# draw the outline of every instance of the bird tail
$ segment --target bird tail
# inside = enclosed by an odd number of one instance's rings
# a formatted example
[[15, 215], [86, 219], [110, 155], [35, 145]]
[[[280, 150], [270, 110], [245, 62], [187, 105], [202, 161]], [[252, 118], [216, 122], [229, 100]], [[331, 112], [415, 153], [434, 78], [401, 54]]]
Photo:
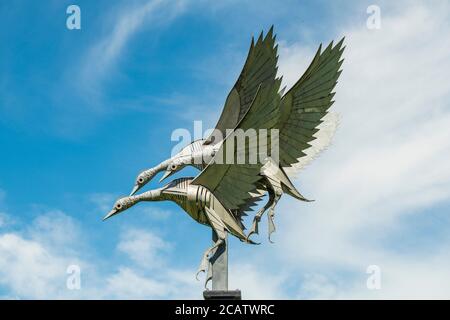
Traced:
[[282, 178], [281, 182], [281, 186], [284, 192], [299, 200], [307, 202], [311, 202], [315, 200], [312, 200], [308, 199], [301, 194], [295, 187], [282, 167], [280, 167], [281, 172], [282, 171], [284, 176]]
[[252, 241], [252, 240], [245, 238], [240, 238], [241, 241], [246, 243], [255, 245], [259, 245], [260, 243]]
[[315, 200], [308, 199], [301, 194], [293, 185], [289, 186], [288, 186], [283, 183], [282, 184], [282, 188], [284, 192], [299, 200], [307, 202], [312, 202]]

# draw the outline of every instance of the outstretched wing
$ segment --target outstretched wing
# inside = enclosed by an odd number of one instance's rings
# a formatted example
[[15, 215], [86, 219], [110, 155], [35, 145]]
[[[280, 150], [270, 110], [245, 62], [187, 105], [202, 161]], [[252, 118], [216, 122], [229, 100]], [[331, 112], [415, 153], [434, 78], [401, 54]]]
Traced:
[[[275, 37], [273, 34], [273, 25], [263, 40], [263, 33], [261, 33], [255, 45], [253, 37], [245, 64], [237, 81], [228, 95], [221, 115], [215, 129], [221, 132], [221, 137], [226, 137], [226, 130], [229, 129], [233, 130], [248, 111], [259, 86], [265, 87], [267, 84], [275, 79], [277, 71], [277, 46], [275, 46]], [[223, 140], [211, 135], [206, 141], [206, 143], [217, 143]]]
[[[315, 138], [323, 118], [332, 104], [333, 89], [341, 72], [339, 69], [342, 64], [340, 58], [344, 49], [342, 45], [344, 38], [334, 47], [330, 44], [322, 53], [320, 47], [311, 64], [297, 83], [281, 98], [278, 92], [281, 80], [276, 79], [264, 87], [260, 86], [249, 109], [233, 132], [228, 135], [214, 158], [202, 172], [194, 179], [193, 184], [202, 185], [210, 190], [226, 208], [242, 213], [253, 200], [255, 192], [261, 184], [260, 168], [262, 164], [259, 160], [265, 158], [258, 155], [264, 146], [259, 139], [260, 135], [259, 129], [279, 129], [279, 159], [281, 167], [290, 167], [306, 155], [304, 151], [311, 147], [311, 143]], [[235, 139], [240, 131], [236, 129], [246, 130], [255, 128], [258, 139], [257, 150], [254, 145], [244, 144], [226, 143]], [[257, 154], [258, 161], [254, 164], [246, 162], [242, 164], [236, 163], [236, 157], [231, 164], [227, 156], [230, 152], [235, 157], [241, 155], [247, 160], [251, 154]], [[266, 139], [266, 151], [271, 150], [270, 139]]]
[[345, 47], [342, 47], [344, 39], [342, 39], [335, 47], [332, 42], [322, 53], [320, 46], [312, 62], [304, 74], [298, 81], [282, 98], [280, 109], [280, 119], [277, 126], [279, 129], [279, 157], [280, 165], [288, 169], [299, 162], [301, 158], [308, 156], [307, 152], [313, 144], [312, 141], [317, 138], [317, 134], [321, 127], [322, 119], [328, 114], [328, 110], [334, 102], [333, 99], [334, 94], [332, 91], [336, 84], [341, 72], [340, 68], [344, 60], [340, 60]]
[[291, 165], [291, 167], [285, 167], [284, 170], [288, 176], [295, 176], [315, 159], [325, 150], [331, 145], [334, 136], [339, 124], [339, 115], [335, 112], [329, 112], [322, 118], [322, 122], [317, 128], [319, 131], [314, 134], [315, 139], [308, 143], [312, 146], [302, 151], [305, 153], [305, 156], [299, 158], [297, 163]]
[[[237, 212], [238, 218], [253, 204], [260, 193], [261, 183], [260, 169], [265, 152], [270, 149], [270, 137], [259, 139], [264, 135], [270, 134], [270, 129], [274, 127], [278, 121], [280, 101], [281, 97], [278, 91], [281, 83], [281, 79], [276, 79], [269, 85], [265, 87], [260, 86], [250, 108], [233, 132], [228, 135], [213, 159], [203, 171], [193, 180], [192, 184], [202, 185], [211, 191], [226, 208]], [[251, 139], [246, 140], [244, 144], [240, 139], [243, 133], [253, 135], [253, 144]], [[266, 133], [261, 129], [268, 129]]]

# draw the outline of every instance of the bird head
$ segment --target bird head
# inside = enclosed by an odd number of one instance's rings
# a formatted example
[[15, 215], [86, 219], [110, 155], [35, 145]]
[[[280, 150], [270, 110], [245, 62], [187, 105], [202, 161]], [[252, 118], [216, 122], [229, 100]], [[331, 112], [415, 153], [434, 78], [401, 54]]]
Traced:
[[161, 176], [160, 182], [161, 182], [167, 178], [180, 170], [186, 166], [186, 164], [181, 161], [172, 161], [166, 168], [166, 170], [162, 177]]
[[136, 201], [132, 201], [132, 197], [123, 197], [115, 202], [115, 203], [112, 210], [102, 219], [105, 220], [117, 214], [126, 210], [132, 206], [136, 203]]
[[145, 170], [138, 175], [136, 179], [135, 184], [131, 193], [130, 194], [131, 197], [133, 195], [139, 190], [152, 179], [155, 174], [152, 174], [152, 172], [147, 172], [150, 170]]
[[105, 220], [111, 217], [128, 209], [133, 206], [139, 202], [144, 201], [157, 201], [162, 200], [162, 192], [165, 188], [161, 188], [157, 189], [153, 189], [138, 195], [125, 197], [121, 198], [114, 203], [113, 209], [102, 219]]
[[154, 167], [141, 172], [137, 177], [132, 191], [129, 196], [132, 196], [150, 181], [152, 180], [154, 176], [160, 172], [165, 170], [169, 162], [165, 161]]

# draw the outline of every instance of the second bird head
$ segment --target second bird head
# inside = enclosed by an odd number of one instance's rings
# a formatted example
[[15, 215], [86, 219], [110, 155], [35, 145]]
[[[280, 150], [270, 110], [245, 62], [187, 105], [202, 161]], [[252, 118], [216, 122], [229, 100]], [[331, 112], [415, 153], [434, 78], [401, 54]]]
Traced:
[[182, 169], [185, 165], [182, 163], [177, 161], [173, 161], [167, 166], [166, 170], [160, 180], [160, 182], [161, 182], [170, 176]]
[[183, 164], [178, 161], [172, 161], [167, 164], [167, 162], [162, 166], [160, 165], [154, 168], [149, 169], [142, 172], [137, 176], [133, 189], [130, 195], [131, 196], [135, 194], [138, 191], [150, 181], [151, 181], [156, 174], [161, 171], [165, 171], [163, 175], [160, 180], [161, 183], [162, 181], [183, 168], [186, 164]]

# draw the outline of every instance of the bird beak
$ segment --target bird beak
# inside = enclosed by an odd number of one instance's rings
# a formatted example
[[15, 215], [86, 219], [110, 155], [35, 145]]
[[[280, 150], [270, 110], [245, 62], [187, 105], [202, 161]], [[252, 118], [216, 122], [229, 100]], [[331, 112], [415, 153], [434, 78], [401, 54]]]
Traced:
[[133, 196], [140, 188], [140, 186], [136, 184], [133, 189], [131, 193], [130, 192], [130, 196]]
[[175, 173], [175, 171], [166, 170], [164, 174], [161, 178], [159, 182], [161, 182], [168, 177]]
[[116, 209], [114, 209], [110, 211], [103, 219], [103, 221], [104, 221], [109, 218], [118, 213]]

